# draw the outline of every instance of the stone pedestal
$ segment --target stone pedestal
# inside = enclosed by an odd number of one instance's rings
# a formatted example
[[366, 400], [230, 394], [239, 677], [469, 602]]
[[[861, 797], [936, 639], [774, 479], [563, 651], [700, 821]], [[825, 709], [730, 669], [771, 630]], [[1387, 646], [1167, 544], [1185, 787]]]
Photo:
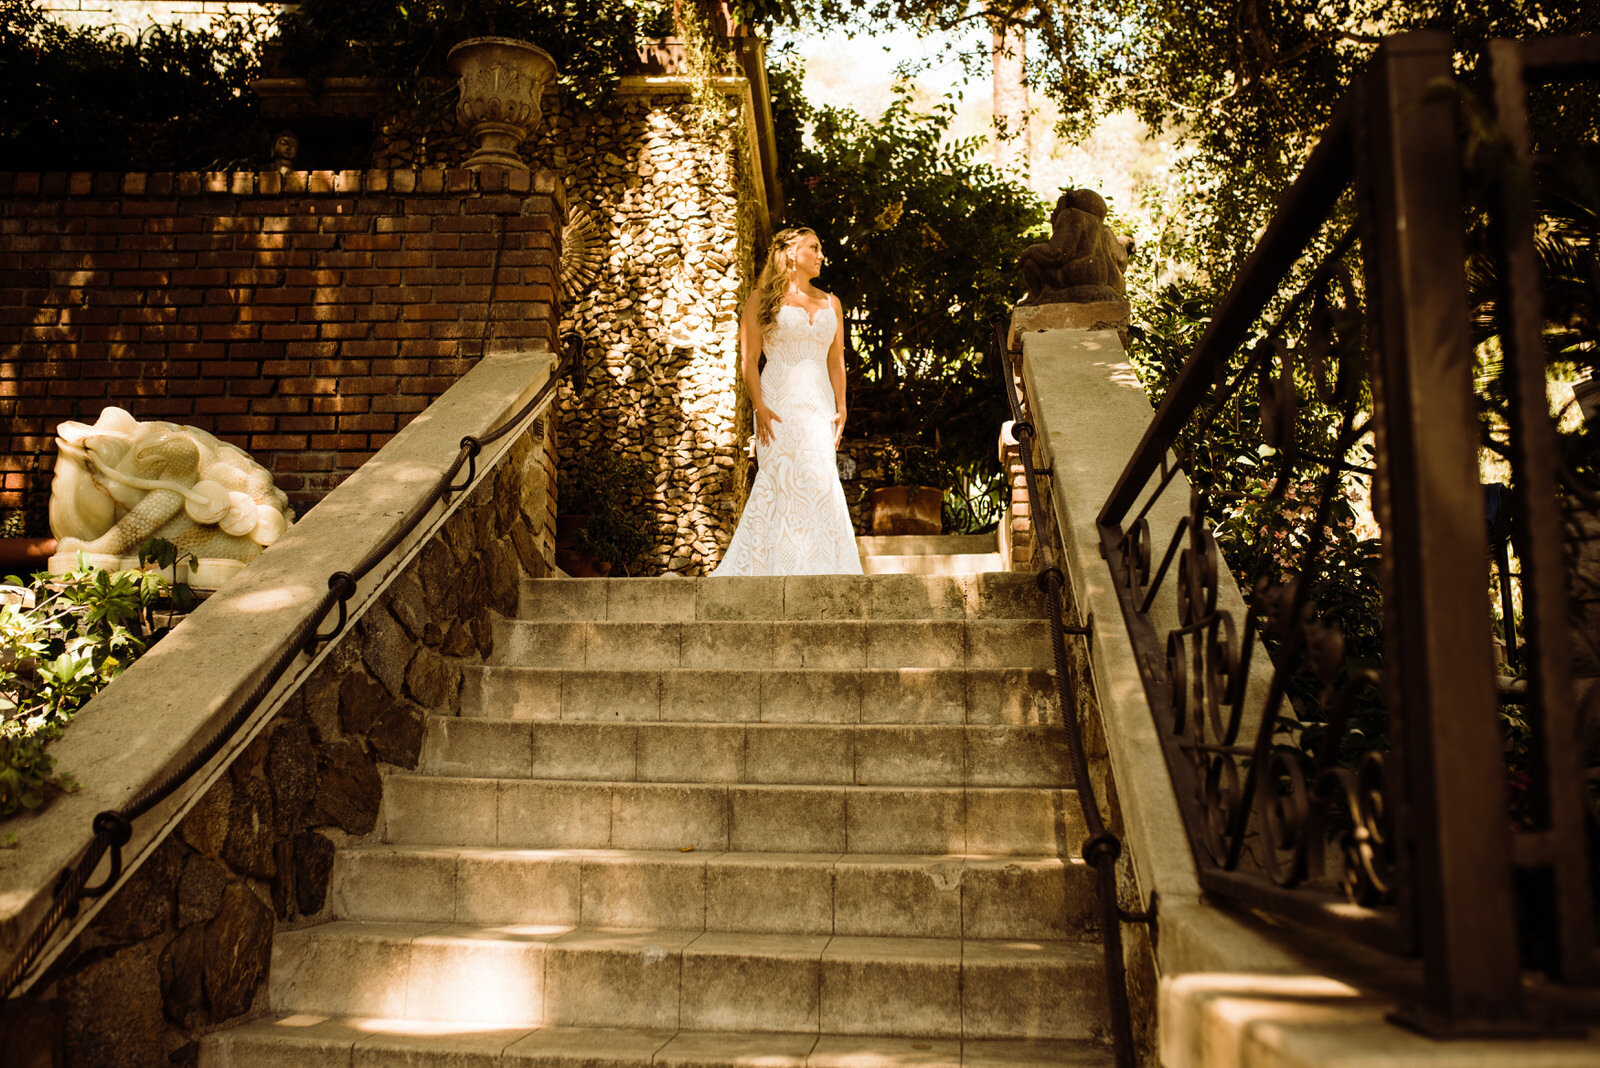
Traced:
[[1128, 327], [1130, 320], [1130, 305], [1125, 299], [1082, 303], [1053, 303], [1017, 306], [1012, 312], [1008, 343], [1009, 347], [1018, 347], [1022, 334], [1036, 331], [1066, 329], [1100, 330], [1111, 329], [1117, 330], [1124, 346], [1128, 345]]

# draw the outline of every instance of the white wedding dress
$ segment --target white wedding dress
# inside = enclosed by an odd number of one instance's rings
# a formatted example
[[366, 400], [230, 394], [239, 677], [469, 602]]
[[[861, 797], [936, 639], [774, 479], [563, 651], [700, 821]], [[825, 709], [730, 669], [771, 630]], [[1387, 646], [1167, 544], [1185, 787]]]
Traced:
[[837, 407], [827, 365], [827, 354], [836, 331], [835, 313], [830, 306], [817, 312], [814, 321], [803, 308], [785, 304], [779, 308], [775, 322], [762, 341], [767, 363], [761, 373], [762, 400], [777, 415], [770, 444], [757, 444], [758, 473], [739, 523], [722, 562], [712, 576], [766, 576], [863, 573], [853, 528], [837, 469], [832, 418]]

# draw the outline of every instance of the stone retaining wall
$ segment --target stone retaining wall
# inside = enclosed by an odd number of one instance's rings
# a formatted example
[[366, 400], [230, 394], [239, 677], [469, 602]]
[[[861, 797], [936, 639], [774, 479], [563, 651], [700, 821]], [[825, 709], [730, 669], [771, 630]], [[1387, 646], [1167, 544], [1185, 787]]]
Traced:
[[554, 350], [558, 323], [557, 262], [565, 202], [556, 175], [491, 169], [467, 170], [179, 174], [0, 174], [0, 509], [42, 513], [49, 496], [55, 426], [64, 418], [93, 418], [107, 404], [123, 405], [136, 416], [195, 425], [253, 453], [301, 512], [325, 495], [488, 351], [542, 341]]
[[[598, 256], [598, 274], [565, 292], [562, 330], [576, 329], [590, 341], [590, 369], [582, 396], [564, 390], [559, 400], [567, 439], [560, 461], [569, 476], [581, 453], [606, 448], [647, 463], [651, 485], [633, 502], [653, 542], [634, 573], [702, 575], [720, 561], [745, 500], [748, 461], [743, 450], [750, 431], [749, 401], [738, 370], [738, 316], [756, 274], [756, 246], [769, 225], [751, 148], [744, 78], [625, 77], [609, 102], [591, 113], [552, 93], [545, 98], [545, 121], [522, 151], [536, 166], [561, 174], [574, 223], [570, 238]], [[383, 166], [458, 166], [472, 147], [451, 115], [380, 120], [373, 160]]]
[[608, 448], [646, 461], [652, 482], [637, 503], [652, 531], [653, 548], [643, 562], [643, 573], [702, 574], [718, 564], [744, 504], [749, 405], [738, 370], [738, 316], [755, 274], [755, 246], [764, 221], [748, 146], [742, 97], [716, 90], [710, 103], [693, 99], [687, 79], [633, 79], [598, 113], [556, 108], [530, 156], [562, 174], [573, 213], [585, 212], [595, 223], [600, 272], [591, 285], [568, 295], [563, 328], [576, 328], [591, 339], [591, 365], [583, 397], [562, 393], [563, 469], [568, 471], [582, 452]]
[[22, 1034], [59, 1035], [65, 1065], [128, 1068], [195, 1062], [198, 1036], [244, 1015], [265, 1012], [271, 941], [276, 924], [295, 926], [322, 917], [335, 848], [375, 831], [385, 770], [417, 765], [426, 711], [458, 714], [463, 664], [478, 662], [492, 650], [490, 611], [512, 613], [521, 574], [548, 575], [548, 556], [533, 551], [525, 531], [546, 526], [545, 464], [554, 432], [541, 420], [522, 436], [505, 461], [360, 620], [243, 754], [110, 901], [23, 1010], [13, 1006], [18, 1032], [0, 1047], [0, 1061], [28, 1064]]

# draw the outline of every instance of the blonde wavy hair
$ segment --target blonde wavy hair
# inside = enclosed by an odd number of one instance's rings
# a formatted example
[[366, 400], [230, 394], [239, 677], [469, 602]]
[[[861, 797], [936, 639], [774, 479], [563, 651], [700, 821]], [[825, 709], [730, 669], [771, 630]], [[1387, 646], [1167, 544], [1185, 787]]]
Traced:
[[773, 237], [765, 263], [756, 283], [755, 290], [758, 296], [758, 323], [763, 335], [771, 329], [776, 320], [779, 308], [786, 302], [788, 287], [788, 272], [792, 265], [792, 249], [799, 240], [807, 236], [817, 236], [811, 228], [799, 227], [779, 231]]

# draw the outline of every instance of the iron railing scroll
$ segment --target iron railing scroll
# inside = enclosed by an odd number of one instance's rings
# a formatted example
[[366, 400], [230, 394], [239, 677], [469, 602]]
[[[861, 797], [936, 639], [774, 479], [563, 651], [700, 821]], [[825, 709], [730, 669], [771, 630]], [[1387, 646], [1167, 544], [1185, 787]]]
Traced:
[[1037, 527], [1049, 511], [1042, 493], [1034, 457], [1036, 431], [1023, 407], [1007, 343], [1009, 317], [1001, 313], [993, 318], [991, 353], [1005, 388], [1013, 420], [1012, 432], [1018, 444], [1039, 555], [1035, 557], [1039, 587], [1045, 598], [1050, 629], [1055, 681], [1075, 790], [1088, 834], [1079, 854], [1096, 872], [1096, 892], [1116, 1068], [1134, 1068], [1139, 1060], [1134, 1040], [1125, 969], [1121, 925], [1125, 923], [1149, 924], [1154, 932], [1156, 902], [1153, 897], [1149, 911], [1132, 912], [1120, 906], [1116, 864], [1124, 849], [1120, 838], [1107, 825], [1091, 780], [1084, 742], [1070, 688], [1066, 635], [1090, 635], [1093, 621], [1069, 625], [1063, 619], [1063, 604], [1067, 583], [1062, 567], [1054, 559], [1053, 540]]
[[[1422, 960], [1421, 977], [1395, 1018], [1441, 1037], [1534, 1031], [1522, 969], [1536, 966], [1560, 984], [1596, 983], [1595, 892], [1589, 882], [1597, 831], [1587, 820], [1571, 669], [1553, 425], [1546, 398], [1525, 122], [1517, 131], [1525, 76], [1600, 68], [1596, 41], [1494, 45], [1495, 102], [1510, 145], [1498, 177], [1502, 277], [1509, 287], [1498, 325], [1512, 405], [1513, 540], [1520, 563], [1533, 777], [1533, 822], [1514, 828], [1508, 805], [1480, 452], [1486, 419], [1474, 364], [1492, 346], [1473, 334], [1466, 205], [1482, 183], [1464, 165], [1450, 38], [1423, 32], [1387, 38], [1349, 94], [1177, 376], [1098, 517], [1101, 541], [1163, 745], [1203, 889], [1210, 894]], [[1241, 620], [1219, 595], [1232, 566], [1247, 605]], [[1176, 513], [1177, 523], [1152, 530], [1152, 516]]]
[[[103, 896], [117, 887], [123, 875], [122, 848], [131, 841], [133, 822], [157, 807], [209, 764], [227, 746], [301, 655], [314, 656], [319, 646], [338, 637], [348, 623], [347, 601], [356, 594], [359, 581], [382, 563], [422, 524], [436, 505], [473, 484], [477, 458], [485, 447], [514, 430], [525, 429], [550, 400], [563, 375], [569, 375], [573, 391], [582, 391], [584, 338], [575, 332], [563, 336], [564, 351], [546, 381], [517, 413], [486, 435], [464, 437], [454, 461], [383, 542], [371, 549], [350, 571], [331, 574], [321, 601], [274, 654], [269, 666], [248, 691], [230, 694], [231, 714], [209, 740], [176, 769], [118, 809], [97, 813], [92, 822], [92, 835], [78, 861], [62, 872], [49, 907], [0, 977], [0, 997], [9, 997], [29, 974], [60, 926], [76, 916], [84, 900]], [[91, 879], [109, 855], [108, 870], [99, 883], [90, 886]], [[326, 632], [319, 629], [331, 613], [336, 617]], [[469, 470], [458, 483], [463, 466]]]

